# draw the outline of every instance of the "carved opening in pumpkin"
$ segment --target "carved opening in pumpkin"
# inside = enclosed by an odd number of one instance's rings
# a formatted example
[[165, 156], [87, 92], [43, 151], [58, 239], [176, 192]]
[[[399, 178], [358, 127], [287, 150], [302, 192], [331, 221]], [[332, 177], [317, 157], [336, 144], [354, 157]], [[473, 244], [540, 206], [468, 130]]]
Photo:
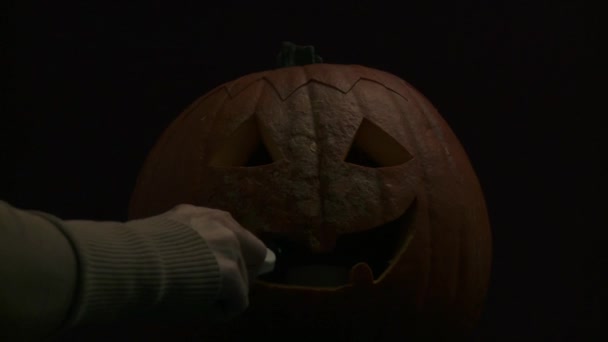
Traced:
[[359, 127], [356, 133], [350, 148], [345, 158], [345, 162], [356, 165], [375, 168], [382, 167], [387, 167], [400, 165], [412, 159], [412, 155], [402, 145], [386, 132], [375, 124], [364, 118]]
[[356, 233], [344, 234], [338, 237], [334, 250], [328, 253], [313, 253], [297, 241], [292, 241], [275, 234], [262, 235], [261, 238], [269, 248], [273, 250], [277, 256], [277, 263], [273, 272], [260, 276], [260, 280], [271, 283], [289, 285], [319, 287], [333, 287], [345, 285], [351, 282], [351, 272], [358, 263], [366, 263], [372, 273], [374, 280], [378, 280], [387, 270], [394, 260], [407, 246], [407, 242], [413, 231], [411, 226], [416, 208], [415, 200], [406, 211], [397, 219], [371, 229]]
[[271, 164], [281, 158], [278, 147], [269, 139], [267, 134], [263, 131], [258, 123], [255, 115], [252, 115], [237, 128], [233, 134], [226, 138], [211, 159], [209, 165], [217, 167], [251, 167]]

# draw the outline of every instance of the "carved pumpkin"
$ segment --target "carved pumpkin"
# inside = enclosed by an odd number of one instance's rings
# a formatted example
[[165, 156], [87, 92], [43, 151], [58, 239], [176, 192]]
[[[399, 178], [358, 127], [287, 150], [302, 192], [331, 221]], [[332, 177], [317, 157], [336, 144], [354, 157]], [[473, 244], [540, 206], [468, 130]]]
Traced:
[[452, 131], [429, 102], [409, 84], [388, 73], [356, 65], [309, 64], [282, 68], [248, 75], [218, 87], [196, 101], [171, 124], [151, 152], [139, 176], [130, 207], [131, 219], [162, 213], [180, 202], [228, 210], [243, 226], [256, 234], [277, 252], [279, 263], [274, 272], [257, 280], [252, 289], [249, 309], [243, 316], [223, 326], [213, 326], [206, 334], [230, 340], [313, 338], [344, 341], [443, 336], [459, 337], [468, 334], [480, 314], [489, 279], [491, 242], [488, 218], [480, 185], [464, 151]]

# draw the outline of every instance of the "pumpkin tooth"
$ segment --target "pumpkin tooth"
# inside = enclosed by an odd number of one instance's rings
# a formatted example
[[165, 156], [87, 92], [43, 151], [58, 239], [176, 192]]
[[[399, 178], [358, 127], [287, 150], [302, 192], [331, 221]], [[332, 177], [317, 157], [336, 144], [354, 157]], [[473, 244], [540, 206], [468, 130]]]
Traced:
[[373, 272], [368, 264], [364, 262], [359, 262], [352, 267], [350, 273], [350, 283], [356, 286], [367, 286], [372, 285], [374, 279]]

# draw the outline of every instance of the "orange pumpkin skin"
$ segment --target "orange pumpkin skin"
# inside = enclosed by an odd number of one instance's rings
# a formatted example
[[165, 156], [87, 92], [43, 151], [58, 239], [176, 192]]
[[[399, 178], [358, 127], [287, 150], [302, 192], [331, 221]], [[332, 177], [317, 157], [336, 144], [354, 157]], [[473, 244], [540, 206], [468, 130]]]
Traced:
[[[351, 282], [337, 286], [302, 286], [259, 280], [253, 285], [248, 312], [230, 323], [203, 329], [201, 334], [227, 340], [261, 339], [280, 340], [315, 338], [338, 341], [375, 341], [414, 338], [460, 338], [469, 334], [480, 314], [489, 279], [491, 259], [491, 233], [482, 191], [464, 150], [451, 130], [427, 99], [406, 82], [388, 73], [356, 65], [311, 64], [251, 74], [218, 87], [196, 101], [169, 126], [151, 152], [140, 174], [131, 200], [130, 215], [132, 219], [158, 214], [182, 202], [227, 210], [246, 228], [258, 235], [284, 236], [316, 253], [330, 252], [342, 237], [370, 232], [387, 222], [398, 220], [399, 232], [387, 246], [365, 241], [368, 247], [380, 253], [392, 250], [391, 264], [380, 274], [371, 274], [369, 266], [360, 265], [351, 271]], [[242, 156], [229, 156], [231, 152], [250, 147], [242, 145], [242, 140], [255, 141], [248, 135], [255, 134], [269, 149], [273, 162], [259, 166], [245, 166]], [[346, 162], [345, 158], [362, 126], [370, 127], [371, 136], [360, 137], [369, 152], [378, 154], [382, 165], [373, 167]], [[386, 153], [372, 142], [381, 140], [379, 130], [404, 149]]]

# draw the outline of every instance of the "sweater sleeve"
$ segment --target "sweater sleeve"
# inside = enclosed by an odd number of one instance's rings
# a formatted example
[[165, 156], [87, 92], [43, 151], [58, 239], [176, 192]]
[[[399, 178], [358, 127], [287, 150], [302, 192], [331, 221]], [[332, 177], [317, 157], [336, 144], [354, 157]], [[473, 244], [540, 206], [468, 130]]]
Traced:
[[[44, 327], [51, 333], [61, 327], [65, 329], [81, 326], [102, 324], [106, 322], [143, 317], [192, 317], [203, 313], [217, 297], [220, 285], [219, 267], [213, 254], [199, 234], [190, 228], [163, 215], [124, 223], [75, 220], [64, 221], [45, 213], [19, 210], [0, 202], [0, 242], [3, 256], [0, 262], [0, 275], [9, 281], [0, 281], [0, 300], [7, 300], [9, 305], [0, 312], [16, 325]], [[40, 310], [39, 302], [46, 303], [45, 310]]]
[[59, 327], [67, 315], [76, 285], [76, 274], [77, 270], [76, 257], [67, 239], [55, 226], [45, 219], [27, 212], [13, 208], [0, 200], [0, 340], [17, 341], [38, 340]]

